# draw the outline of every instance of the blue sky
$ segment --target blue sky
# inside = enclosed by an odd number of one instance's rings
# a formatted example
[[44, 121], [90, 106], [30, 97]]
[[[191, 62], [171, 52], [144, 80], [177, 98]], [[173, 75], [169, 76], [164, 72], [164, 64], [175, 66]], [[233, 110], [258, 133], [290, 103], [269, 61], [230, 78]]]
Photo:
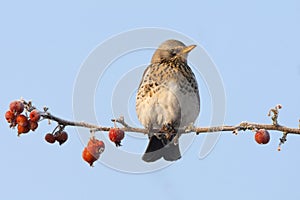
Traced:
[[[82, 65], [92, 50], [112, 36], [133, 29], [147, 27], [157, 27], [170, 29], [180, 32], [196, 41], [205, 49], [215, 64], [222, 78], [226, 94], [226, 124], [236, 124], [245, 120], [266, 123], [271, 123], [266, 115], [269, 109], [279, 103], [283, 105], [280, 115], [280, 123], [297, 128], [300, 117], [300, 95], [298, 91], [300, 82], [300, 26], [300, 3], [296, 1], [275, 2], [271, 1], [189, 1], [181, 2], [155, 1], [150, 2], [132, 1], [121, 2], [111, 1], [104, 2], [92, 1], [53, 1], [44, 3], [37, 1], [18, 1], [2, 2], [0, 8], [1, 35], [0, 40], [1, 69], [0, 78], [1, 97], [0, 112], [4, 115], [10, 101], [22, 97], [33, 100], [36, 106], [41, 107], [47, 105], [52, 113], [67, 119], [73, 119], [73, 97], [74, 83]], [[298, 154], [300, 137], [290, 135], [281, 152], [276, 151], [281, 133], [272, 132], [270, 144], [261, 147], [255, 143], [251, 132], [241, 132], [237, 137], [229, 133], [223, 133], [213, 151], [205, 159], [199, 160], [198, 154], [205, 136], [198, 136], [181, 160], [164, 169], [146, 174], [135, 174], [119, 172], [98, 162], [93, 169], [80, 159], [83, 145], [75, 129], [67, 128], [70, 137], [67, 143], [61, 147], [46, 144], [43, 139], [45, 133], [54, 128], [43, 121], [37, 131], [20, 138], [16, 137], [16, 131], [10, 130], [3, 118], [0, 122], [2, 128], [0, 151], [2, 162], [0, 169], [1, 187], [0, 199], [88, 199], [92, 198], [127, 199], [190, 199], [194, 198], [207, 199], [300, 199], [300, 193], [298, 188], [300, 159]], [[209, 97], [205, 94], [206, 86], [200, 85], [202, 92], [202, 109], [198, 123], [203, 126], [209, 125], [209, 110], [205, 107]], [[142, 152], [147, 144], [146, 140], [132, 140], [128, 136], [123, 144], [133, 145]], [[100, 120], [105, 119], [104, 125], [110, 125], [111, 111], [96, 113]], [[137, 54], [142, 63], [149, 62], [153, 51], [150, 50], [141, 55]], [[97, 101], [107, 101], [106, 94], [97, 93]], [[109, 72], [113, 76], [120, 71], [116, 69]], [[121, 64], [122, 58], [115, 64]], [[134, 54], [129, 57], [134, 59]]]

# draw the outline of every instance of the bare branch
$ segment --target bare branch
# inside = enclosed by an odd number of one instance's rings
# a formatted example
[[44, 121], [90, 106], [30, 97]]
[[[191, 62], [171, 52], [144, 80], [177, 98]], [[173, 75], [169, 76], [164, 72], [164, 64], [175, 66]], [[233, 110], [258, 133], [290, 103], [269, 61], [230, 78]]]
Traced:
[[[300, 134], [300, 128], [292, 128], [284, 126], [271, 124], [262, 124], [250, 122], [246, 122], [244, 121], [237, 125], [231, 126], [227, 125], [211, 127], [195, 127], [189, 130], [180, 129], [176, 131], [184, 134], [185, 133], [189, 133], [194, 132], [198, 134], [203, 133], [221, 132], [225, 132], [230, 131], [230, 132], [251, 130], [262, 129], [278, 131], [283, 132], [290, 134]], [[55, 121], [61, 125], [66, 126], [75, 126], [88, 128], [97, 131], [109, 131], [111, 127], [105, 127], [84, 122], [76, 122], [67, 120], [57, 117], [53, 115], [48, 112], [42, 112], [41, 115], [43, 118]], [[134, 132], [146, 134], [150, 131], [146, 130], [148, 129], [132, 127], [125, 123], [124, 118], [122, 117], [118, 119], [112, 119], [113, 122], [117, 122], [124, 126], [120, 129], [127, 132]], [[162, 130], [157, 129], [153, 129], [152, 132], [162, 133]]]
[[[279, 140], [278, 152], [281, 148], [281, 145], [285, 143], [287, 139], [288, 134], [300, 134], [300, 119], [299, 122], [298, 128], [292, 128], [280, 125], [278, 122], [279, 110], [283, 107], [279, 104], [270, 109], [268, 113], [272, 120], [272, 124], [261, 124], [252, 122], [248, 122], [244, 121], [239, 124], [235, 125], [225, 125], [209, 127], [196, 127], [192, 124], [189, 126], [180, 129], [174, 130], [176, 132], [180, 134], [186, 134], [194, 132], [198, 135], [198, 134], [202, 133], [225, 132], [231, 132], [234, 134], [238, 134], [239, 131], [248, 131], [246, 130], [255, 131], [262, 129], [282, 132], [282, 136]], [[125, 121], [123, 115], [119, 118], [110, 120], [114, 123], [114, 127], [106, 127], [98, 125], [88, 123], [83, 121], [81, 122], [66, 120], [53, 115], [49, 112], [47, 107], [44, 107], [43, 111], [39, 112], [42, 118], [50, 121], [54, 121], [58, 123], [57, 127], [63, 129], [67, 126], [75, 126], [80, 127], [89, 128], [92, 135], [97, 131], [108, 131], [112, 128], [116, 127], [116, 123], [123, 125], [120, 129], [126, 132], [133, 132], [145, 134], [149, 134], [149, 130], [142, 128], [138, 128], [129, 126]], [[29, 112], [36, 108], [33, 106], [31, 101], [26, 102], [24, 99], [21, 99], [24, 105], [25, 109]], [[157, 134], [164, 133], [169, 133], [167, 129], [161, 128], [163, 129], [153, 129], [150, 131]]]

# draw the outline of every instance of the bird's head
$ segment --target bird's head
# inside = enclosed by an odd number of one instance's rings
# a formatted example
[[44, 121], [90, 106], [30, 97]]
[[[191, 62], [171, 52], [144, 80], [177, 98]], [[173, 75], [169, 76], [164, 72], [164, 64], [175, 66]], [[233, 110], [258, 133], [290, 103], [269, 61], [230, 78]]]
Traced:
[[186, 62], [187, 58], [189, 52], [197, 46], [195, 45], [193, 45], [187, 46], [183, 43], [177, 40], [167, 40], [161, 44], [155, 52], [152, 58], [151, 63], [159, 63], [163, 61], [170, 61], [168, 60], [178, 59], [184, 62]]

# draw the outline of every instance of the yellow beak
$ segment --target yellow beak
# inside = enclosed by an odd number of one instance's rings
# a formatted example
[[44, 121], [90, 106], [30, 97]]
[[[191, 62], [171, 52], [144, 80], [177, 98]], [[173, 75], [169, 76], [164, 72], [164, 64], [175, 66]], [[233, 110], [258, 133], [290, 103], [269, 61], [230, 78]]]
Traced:
[[187, 46], [182, 49], [180, 53], [182, 54], [186, 54], [193, 50], [196, 46], [197, 45], [189, 45], [191, 46]]

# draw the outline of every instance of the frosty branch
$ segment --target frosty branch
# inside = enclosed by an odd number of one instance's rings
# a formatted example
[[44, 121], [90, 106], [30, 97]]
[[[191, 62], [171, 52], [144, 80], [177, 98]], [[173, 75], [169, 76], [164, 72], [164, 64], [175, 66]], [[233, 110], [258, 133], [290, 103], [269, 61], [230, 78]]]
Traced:
[[[226, 125], [210, 127], [196, 127], [192, 126], [183, 128], [175, 131], [183, 134], [192, 133], [200, 134], [201, 133], [226, 132], [232, 132], [236, 134], [240, 131], [244, 131], [249, 130], [254, 131], [260, 129], [264, 129], [268, 130], [279, 131], [286, 134], [300, 134], [300, 119], [298, 128], [292, 128], [281, 125], [278, 122], [279, 110], [282, 108], [280, 104], [269, 110], [268, 116], [272, 118], [272, 124], [262, 124], [244, 121], [236, 125]], [[52, 121], [56, 121], [59, 125], [66, 126], [72, 126], [83, 127], [91, 129], [91, 131], [108, 131], [113, 127], [106, 127], [85, 122], [79, 122], [66, 120], [53, 115], [49, 111], [48, 113], [48, 108], [44, 108], [44, 112], [41, 112], [41, 116], [45, 119]], [[120, 123], [123, 127], [119, 128], [126, 132], [133, 132], [146, 134], [150, 131], [146, 130], [148, 129], [132, 127], [125, 122], [124, 117], [119, 118], [110, 120], [113, 122]], [[31, 106], [31, 102], [27, 102], [23, 100], [24, 104], [28, 107], [29, 111], [36, 108]], [[157, 129], [154, 129], [153, 132], [160, 133], [164, 133], [165, 131]]]
[[[278, 123], [268, 124], [262, 124], [250, 122], [243, 121], [237, 125], [227, 125], [208, 127], [187, 127], [183, 129], [179, 129], [175, 132], [183, 133], [181, 134], [193, 133], [193, 132], [197, 134], [204, 133], [223, 132], [227, 131], [228, 132], [232, 132], [236, 135], [238, 131], [243, 131], [250, 130], [254, 131], [258, 129], [262, 129], [278, 131], [283, 132], [289, 134], [300, 134], [300, 128], [292, 128], [280, 125]], [[50, 121], [55, 121], [59, 124], [65, 126], [73, 126], [89, 128], [93, 131], [108, 131], [113, 127], [106, 127], [88, 123], [86, 122], [79, 122], [66, 120], [53, 115], [48, 112], [41, 112], [41, 116], [45, 119], [52, 120]], [[121, 118], [111, 120], [112, 122], [116, 122], [122, 125], [122, 130], [128, 132], [133, 132], [146, 134], [150, 131], [146, 130], [148, 129], [132, 127], [125, 122], [123, 117], [119, 117]], [[158, 129], [154, 129], [151, 131], [158, 133], [164, 133], [165, 131]]]
[[[111, 120], [114, 122], [114, 127], [107, 127], [80, 121], [73, 121], [60, 118], [50, 113], [48, 108], [44, 107], [42, 111], [33, 106], [31, 101], [26, 101], [22, 98], [20, 101], [15, 101], [11, 103], [9, 111], [4, 115], [12, 128], [18, 126], [18, 134], [26, 133], [37, 128], [37, 123], [44, 119], [49, 120], [49, 124], [52, 120], [58, 124], [51, 134], [58, 137], [64, 130], [68, 126], [89, 128], [92, 136], [91, 145], [97, 145], [99, 147], [92, 157], [93, 159], [88, 162], [92, 165], [94, 161], [98, 159], [100, 154], [104, 149], [104, 144], [96, 140], [93, 133], [100, 131], [109, 132], [113, 129], [116, 129], [116, 123], [120, 124], [122, 127], [117, 129], [122, 131], [123, 136], [125, 132], [133, 132], [145, 134], [149, 133], [149, 129], [132, 127], [125, 122], [124, 117]], [[282, 136], [280, 139], [278, 150], [280, 150], [280, 146], [287, 140], [287, 134], [300, 134], [300, 119], [299, 122], [298, 128], [292, 128], [284, 126], [278, 123], [279, 110], [282, 108], [280, 104], [269, 110], [268, 116], [272, 119], [272, 123], [268, 124], [263, 124], [244, 121], [236, 125], [225, 125], [209, 127], [195, 127], [192, 125], [173, 131], [177, 133], [184, 134], [194, 133], [199, 134], [218, 132], [231, 132], [236, 135], [240, 131], [252, 131], [257, 133], [261, 130], [267, 130], [282, 132]], [[171, 130], [167, 130], [163, 129], [156, 129], [150, 130], [158, 134], [167, 134]], [[27, 118], [29, 123], [29, 128], [26, 129], [25, 123]], [[56, 139], [50, 138], [50, 143], [54, 143]], [[269, 141], [269, 132], [267, 131], [268, 139], [266, 143]], [[39, 116], [38, 120], [34, 118], [38, 114]], [[19, 130], [19, 127], [25, 127], [25, 129]], [[120, 140], [119, 143], [115, 142], [117, 146], [120, 146]], [[25, 116], [30, 112], [30, 117]], [[21, 114], [25, 109], [25, 115]], [[32, 122], [35, 125], [30, 128]], [[64, 142], [58, 141], [61, 145]], [[17, 107], [21, 105], [21, 108]], [[24, 115], [21, 118], [20, 115]], [[6, 114], [10, 113], [10, 115]]]

